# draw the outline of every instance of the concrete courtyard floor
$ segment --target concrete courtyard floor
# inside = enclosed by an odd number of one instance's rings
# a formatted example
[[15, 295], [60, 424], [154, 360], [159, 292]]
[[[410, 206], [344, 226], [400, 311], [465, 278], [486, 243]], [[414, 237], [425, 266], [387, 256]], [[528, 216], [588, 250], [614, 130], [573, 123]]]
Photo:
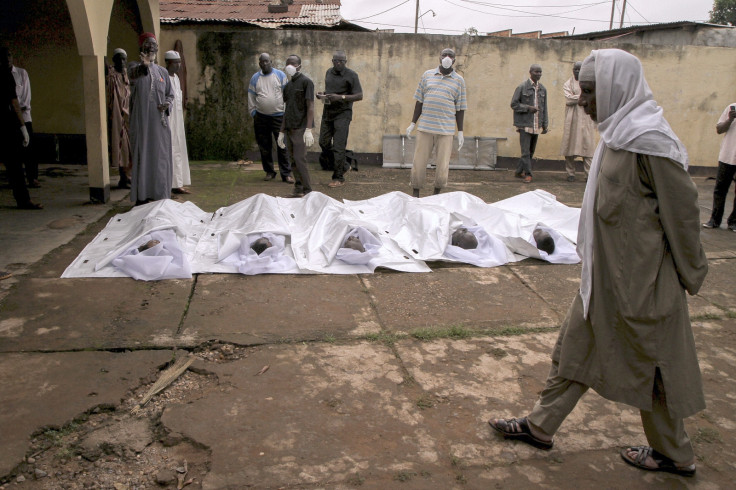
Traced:
[[[113, 215], [129, 210], [126, 191], [114, 190], [109, 204], [88, 205], [86, 167], [41, 165], [41, 187], [31, 195], [47, 207], [41, 211], [16, 211], [8, 187], [0, 192], [0, 268], [15, 274], [0, 285], [0, 488], [176, 488], [188, 483], [185, 488], [398, 488], [402, 489], [497, 488], [733, 488], [736, 477], [736, 235], [724, 229], [702, 231], [711, 270], [701, 292], [688, 300], [705, 386], [707, 409], [685, 421], [697, 453], [698, 475], [690, 479], [633, 469], [619, 458], [620, 447], [646, 443], [637, 411], [588, 392], [556, 436], [554, 449], [547, 452], [499, 438], [486, 424], [489, 417], [526, 415], [543, 387], [557, 330], [579, 285], [580, 266], [552, 265], [531, 259], [492, 269], [436, 263], [431, 274], [411, 274], [380, 270], [366, 276], [280, 276], [199, 275], [190, 280], [139, 282], [129, 279], [59, 279], [62, 272]], [[244, 168], [228, 162], [198, 162], [192, 165], [191, 201], [209, 212], [259, 193], [286, 196], [292, 187], [279, 181], [263, 182], [259, 163]], [[533, 184], [523, 184], [509, 171], [451, 171], [449, 189], [466, 191], [491, 202], [541, 187], [569, 206], [581, 205], [585, 182], [567, 183], [562, 172], [536, 172]], [[395, 190], [409, 192], [409, 170], [364, 166], [349, 174], [347, 186], [329, 190], [330, 173], [313, 168], [314, 189], [338, 199], [364, 199]], [[196, 358], [187, 371], [144, 406], [134, 409], [172, 361], [189, 355]], [[713, 180], [697, 179], [703, 221], [710, 215]]]

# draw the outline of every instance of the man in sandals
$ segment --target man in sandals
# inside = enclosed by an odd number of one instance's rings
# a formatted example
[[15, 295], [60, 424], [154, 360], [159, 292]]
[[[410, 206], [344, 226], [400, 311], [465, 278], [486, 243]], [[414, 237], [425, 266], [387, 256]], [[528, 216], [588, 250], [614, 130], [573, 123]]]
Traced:
[[682, 420], [705, 408], [701, 377], [684, 293], [697, 294], [707, 272], [707, 261], [700, 242], [697, 191], [687, 172], [688, 157], [685, 149], [664, 118], [645, 79], [640, 61], [633, 55], [616, 49], [596, 50], [584, 61], [579, 78], [582, 93], [579, 102], [587, 114], [599, 122], [601, 141], [595, 153], [581, 211], [577, 248], [583, 263], [580, 290], [568, 311], [552, 355], [552, 366], [546, 385], [529, 416], [518, 419], [492, 419], [488, 423], [507, 438], [518, 439], [544, 449], [552, 448], [554, 434], [588, 388], [592, 388], [604, 398], [638, 407], [649, 446], [625, 447], [620, 454], [627, 463], [645, 470], [664, 471], [686, 476], [695, 475], [694, 452]]

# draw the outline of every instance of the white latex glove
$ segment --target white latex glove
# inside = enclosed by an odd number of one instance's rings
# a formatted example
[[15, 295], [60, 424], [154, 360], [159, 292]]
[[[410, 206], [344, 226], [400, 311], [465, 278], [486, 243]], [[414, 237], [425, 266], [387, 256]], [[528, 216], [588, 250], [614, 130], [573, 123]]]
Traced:
[[458, 151], [461, 149], [464, 143], [464, 140], [463, 131], [459, 131], [457, 137], [459, 145], [458, 147]]
[[29, 135], [26, 127], [21, 125], [20, 129], [23, 136], [23, 147], [27, 147], [29, 144]]
[[415, 124], [413, 121], [406, 130], [406, 134], [407, 138], [411, 138], [411, 134], [415, 128]]
[[304, 132], [303, 138], [304, 144], [305, 142], [306, 147], [311, 147], [314, 143], [314, 138], [312, 134], [312, 130], [310, 128], [306, 128]]
[[277, 144], [280, 148], [284, 149], [286, 148], [285, 141], [285, 135], [282, 131], [278, 133]]

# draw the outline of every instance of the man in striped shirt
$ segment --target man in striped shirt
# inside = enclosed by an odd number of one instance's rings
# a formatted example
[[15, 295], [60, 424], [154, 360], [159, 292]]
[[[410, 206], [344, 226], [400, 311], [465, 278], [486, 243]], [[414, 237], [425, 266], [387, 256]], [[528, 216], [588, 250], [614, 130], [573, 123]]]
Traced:
[[454, 71], [455, 54], [454, 50], [447, 48], [441, 51], [439, 67], [424, 72], [414, 95], [416, 102], [411, 124], [405, 132], [408, 138], [416, 127], [418, 131], [411, 177], [414, 197], [419, 197], [419, 193], [424, 184], [426, 176], [426, 165], [433, 148], [436, 148], [436, 168], [434, 194], [438, 194], [447, 184], [453, 137], [457, 125], [459, 149], [463, 147], [463, 125], [464, 113], [467, 108], [465, 80]]

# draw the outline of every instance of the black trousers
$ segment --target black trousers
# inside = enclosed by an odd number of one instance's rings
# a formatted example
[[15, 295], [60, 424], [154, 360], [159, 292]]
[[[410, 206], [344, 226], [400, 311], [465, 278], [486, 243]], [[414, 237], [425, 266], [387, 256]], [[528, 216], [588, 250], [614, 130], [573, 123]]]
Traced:
[[[730, 186], [736, 174], [736, 165], [730, 165], [719, 161], [719, 164], [714, 191], [713, 206], [711, 218], [714, 222], [716, 226], [720, 226], [723, 216], [725, 207], [725, 203]], [[736, 185], [734, 191], [734, 207], [726, 222], [730, 226], [736, 223]]]
[[26, 122], [25, 125], [27, 129], [30, 139], [29, 145], [21, 150], [21, 158], [25, 168], [25, 175], [28, 185], [32, 185], [38, 178], [38, 162], [35, 157], [33, 149], [34, 143], [32, 122]]
[[322, 118], [321, 122], [319, 142], [322, 152], [332, 152], [334, 155], [334, 168], [332, 180], [344, 181], [344, 173], [346, 158], [346, 149], [352, 113], [342, 113], [331, 119]]
[[292, 164], [292, 169], [295, 182], [294, 191], [306, 194], [312, 191], [311, 182], [308, 166], [306, 159], [307, 148], [303, 140], [305, 129], [287, 129], [285, 132], [286, 150]]
[[22, 134], [19, 127], [12, 127], [14, 128], [0, 127], [0, 162], [4, 163], [7, 171], [8, 180], [17, 204], [20, 206], [30, 203], [30, 196], [26, 185], [25, 178], [21, 156], [23, 150], [22, 143]]
[[267, 175], [275, 175], [276, 173], [273, 163], [273, 148], [276, 147], [279, 170], [282, 180], [286, 180], [291, 175], [291, 168], [286, 156], [285, 150], [277, 146], [275, 141], [278, 137], [282, 121], [282, 116], [269, 116], [256, 112], [254, 119], [254, 131], [257, 143], [259, 147], [263, 169]]

